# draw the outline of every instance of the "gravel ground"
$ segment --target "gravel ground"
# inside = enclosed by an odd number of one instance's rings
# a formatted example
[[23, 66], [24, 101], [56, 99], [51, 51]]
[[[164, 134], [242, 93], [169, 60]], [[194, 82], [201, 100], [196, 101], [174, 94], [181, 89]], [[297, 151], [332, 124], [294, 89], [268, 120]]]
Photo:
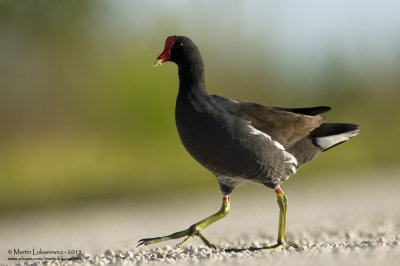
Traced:
[[[185, 229], [194, 222], [205, 217], [218, 209], [221, 200], [218, 190], [199, 195], [173, 195], [161, 199], [153, 197], [141, 202], [124, 201], [99, 203], [66, 210], [55, 210], [17, 214], [0, 217], [0, 259], [3, 264], [35, 264], [39, 265], [80, 264], [164, 265], [168, 264], [229, 265], [255, 265], [268, 263], [268, 265], [352, 265], [359, 263], [366, 265], [400, 265], [400, 214], [398, 190], [400, 186], [399, 169], [382, 171], [371, 171], [357, 174], [363, 177], [352, 181], [355, 174], [351, 173], [340, 177], [334, 176], [324, 176], [324, 180], [316, 181], [306, 187], [299, 180], [295, 178], [283, 186], [289, 200], [288, 217], [288, 237], [301, 245], [298, 249], [290, 248], [276, 252], [262, 251], [230, 253], [224, 252], [224, 248], [231, 247], [262, 246], [274, 244], [277, 232], [278, 210], [274, 193], [260, 186], [247, 185], [234, 192], [231, 199], [231, 213], [224, 219], [204, 230], [204, 234], [219, 250], [213, 250], [204, 246], [200, 240], [195, 239], [186, 247], [178, 249], [173, 247], [179, 241], [171, 241], [149, 246], [136, 248], [136, 243], [140, 238], [162, 235]], [[38, 250], [47, 251], [64, 251], [63, 257], [68, 259], [38, 260], [43, 256], [55, 258], [54, 254], [38, 255]], [[65, 254], [76, 250], [82, 251], [78, 256]], [[20, 259], [19, 261], [9, 261], [10, 257]], [[18, 249], [26, 254], [14, 254]], [[76, 256], [77, 260], [68, 260]], [[34, 248], [36, 253], [32, 254]]]

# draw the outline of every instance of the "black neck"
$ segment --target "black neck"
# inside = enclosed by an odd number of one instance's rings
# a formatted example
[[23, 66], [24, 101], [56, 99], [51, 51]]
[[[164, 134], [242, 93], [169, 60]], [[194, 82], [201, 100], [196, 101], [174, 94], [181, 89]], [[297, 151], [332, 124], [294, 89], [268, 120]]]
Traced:
[[200, 55], [196, 56], [190, 57], [190, 60], [178, 63], [178, 73], [180, 82], [179, 87], [179, 94], [184, 94], [199, 95], [197, 96], [208, 94], [205, 87], [204, 68], [203, 62]]

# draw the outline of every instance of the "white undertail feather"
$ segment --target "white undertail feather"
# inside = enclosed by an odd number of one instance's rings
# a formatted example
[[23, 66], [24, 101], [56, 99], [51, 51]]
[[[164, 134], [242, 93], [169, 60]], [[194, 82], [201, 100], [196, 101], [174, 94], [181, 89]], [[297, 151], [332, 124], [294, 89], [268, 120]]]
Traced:
[[325, 150], [339, 143], [346, 141], [355, 136], [359, 133], [359, 130], [357, 129], [352, 131], [351, 131], [335, 135], [327, 136], [323, 137], [319, 137], [315, 140], [318, 146], [319, 146], [324, 150]]

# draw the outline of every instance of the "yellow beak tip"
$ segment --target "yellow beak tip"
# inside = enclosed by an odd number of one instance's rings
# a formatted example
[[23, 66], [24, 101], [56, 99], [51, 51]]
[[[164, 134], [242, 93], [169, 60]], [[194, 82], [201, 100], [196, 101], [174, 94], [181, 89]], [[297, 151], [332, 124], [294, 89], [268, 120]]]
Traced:
[[161, 65], [162, 63], [162, 59], [156, 59], [156, 60], [153, 65], [153, 67], [157, 67]]

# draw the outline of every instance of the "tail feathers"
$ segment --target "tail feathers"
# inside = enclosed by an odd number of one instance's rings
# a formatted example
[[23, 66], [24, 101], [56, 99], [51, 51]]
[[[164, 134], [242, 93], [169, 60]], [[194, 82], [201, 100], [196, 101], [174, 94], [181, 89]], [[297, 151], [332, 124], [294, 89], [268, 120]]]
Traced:
[[358, 125], [352, 124], [324, 123], [318, 128], [312, 131], [310, 135], [313, 139], [315, 144], [320, 147], [325, 151], [338, 145], [346, 141], [355, 136], [359, 133]]

